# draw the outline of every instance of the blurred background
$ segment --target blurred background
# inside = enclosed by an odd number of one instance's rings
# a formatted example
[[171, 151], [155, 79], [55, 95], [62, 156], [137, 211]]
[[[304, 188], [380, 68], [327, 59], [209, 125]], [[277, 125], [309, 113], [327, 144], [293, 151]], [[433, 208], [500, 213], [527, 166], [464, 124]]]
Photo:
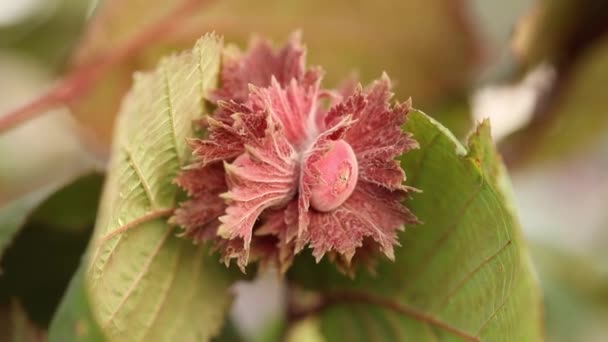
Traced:
[[[190, 47], [198, 37], [212, 29], [225, 36], [225, 40], [245, 47], [251, 32], [270, 37], [280, 45], [294, 29], [301, 29], [309, 51], [309, 62], [326, 67], [328, 84], [336, 84], [353, 73], [365, 83], [386, 71], [396, 83], [396, 97], [403, 100], [411, 96], [415, 107], [427, 112], [452, 130], [463, 141], [476, 122], [490, 117], [494, 137], [509, 168], [520, 218], [545, 295], [545, 321], [548, 341], [608, 341], [608, 89], [608, 2], [602, 0], [517, 0], [508, 1], [462, 0], [321, 1], [317, 0], [204, 1], [116, 0], [1, 0], [0, 5], [0, 117], [54, 89], [67, 77], [73, 80], [47, 112], [8, 130], [0, 126], [0, 206], [90, 172], [103, 172], [111, 137], [112, 126], [122, 96], [130, 86], [132, 71], [152, 68], [160, 56]], [[56, 213], [57, 208], [45, 208], [36, 214], [32, 224], [54, 232], [57, 226], [69, 227], [67, 245], [76, 257], [84, 249], [93, 221], [102, 176], [86, 178], [91, 203], [81, 203], [82, 218], [58, 226], [44, 220], [45, 211]], [[273, 279], [260, 279], [252, 284], [243, 284], [239, 290], [248, 294], [238, 301], [233, 314], [243, 334], [256, 335], [260, 319], [274, 314], [279, 304], [270, 302], [254, 317], [242, 314], [249, 301], [282, 290]], [[36, 314], [34, 289], [20, 288], [25, 298], [23, 305], [38, 328], [46, 325], [56, 302], [52, 300]], [[58, 276], [58, 294], [78, 261], [55, 260], [50, 255], [47, 260], [66, 268], [64, 277]], [[17, 243], [44, 243], [45, 237], [19, 237]], [[13, 253], [10, 248], [2, 262], [3, 269], [9, 269]], [[16, 280], [0, 284], [0, 291], [20, 282]], [[146, 30], [158, 33], [152, 36], [140, 34]]]

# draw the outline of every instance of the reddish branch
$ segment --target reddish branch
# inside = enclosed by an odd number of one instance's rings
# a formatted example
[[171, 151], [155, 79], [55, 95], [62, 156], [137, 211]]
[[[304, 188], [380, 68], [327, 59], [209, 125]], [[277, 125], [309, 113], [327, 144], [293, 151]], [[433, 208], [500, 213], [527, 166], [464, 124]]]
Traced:
[[165, 37], [176, 29], [182, 18], [189, 15], [198, 8], [209, 1], [203, 0], [184, 0], [180, 5], [162, 19], [142, 31], [129, 40], [125, 44], [100, 55], [72, 71], [47, 92], [33, 101], [13, 111], [0, 116], [0, 133], [19, 125], [45, 112], [68, 104], [75, 99], [86, 94], [92, 87], [111, 67], [124, 61], [136, 55], [148, 46], [161, 38]]
[[318, 314], [338, 304], [351, 304], [362, 303], [381, 307], [412, 319], [438, 328], [453, 334], [461, 338], [466, 341], [475, 342], [480, 342], [479, 338], [423, 312], [393, 300], [373, 295], [368, 293], [356, 292], [342, 292], [338, 293], [332, 293], [324, 294], [317, 306], [303, 310], [290, 312], [289, 321], [294, 322]]

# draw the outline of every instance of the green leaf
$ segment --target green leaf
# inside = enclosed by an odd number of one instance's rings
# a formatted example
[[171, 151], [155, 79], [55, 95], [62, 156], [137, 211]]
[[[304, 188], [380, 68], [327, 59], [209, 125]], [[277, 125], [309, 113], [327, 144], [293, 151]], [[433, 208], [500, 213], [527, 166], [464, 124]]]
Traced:
[[68, 289], [67, 294], [61, 303], [50, 326], [48, 340], [51, 341], [75, 341], [98, 342], [106, 341], [107, 339], [93, 315], [91, 303], [85, 290], [84, 281], [84, 267], [80, 266], [78, 271], [73, 277]]
[[508, 200], [506, 176], [491, 141], [488, 122], [482, 124], [470, 138], [468, 151], [444, 128], [423, 113], [412, 112], [406, 128], [420, 143], [421, 148], [403, 156], [402, 165], [408, 176], [408, 184], [422, 190], [407, 204], [424, 223], [407, 229], [400, 238], [401, 246], [396, 251], [396, 262], [381, 260], [375, 276], [361, 270], [353, 281], [341, 275], [326, 261], [314, 268], [312, 258], [297, 261], [290, 276], [295, 284], [320, 291], [322, 300], [320, 327], [328, 341], [402, 340], [425, 341], [445, 340], [534, 341], [542, 340], [540, 294], [528, 260], [528, 255], [517, 218]]
[[[99, 193], [98, 188], [100, 184], [98, 175], [88, 175], [78, 179], [72, 183], [58, 182], [48, 185], [6, 204], [0, 208], [0, 257], [22, 227], [28, 222], [34, 222], [46, 225], [52, 225], [61, 229], [65, 228], [78, 229], [86, 225], [95, 214], [98, 199], [94, 196], [79, 196], [81, 191], [94, 194]], [[52, 194], [59, 189], [61, 189], [58, 193]]]
[[32, 214], [29, 218], [30, 223], [44, 224], [61, 230], [79, 231], [90, 228], [96, 216], [103, 183], [103, 176], [98, 173], [94, 173], [82, 176], [55, 193], [41, 204]]
[[11, 243], [14, 237], [25, 223], [28, 216], [40, 202], [44, 200], [48, 194], [52, 192], [52, 187], [47, 187], [28, 194], [3, 206], [0, 210], [0, 257], [2, 256], [4, 251]]
[[[85, 297], [91, 303], [89, 308], [108, 340], [153, 341], [181, 341], [208, 340], [219, 332], [230, 300], [228, 290], [231, 280], [230, 272], [219, 263], [217, 256], [210, 256], [207, 248], [176, 236], [178, 232], [166, 222], [176, 204], [180, 192], [172, 181], [179, 169], [188, 161], [189, 153], [185, 138], [193, 136], [192, 121], [206, 113], [204, 98], [217, 83], [222, 43], [215, 35], [208, 35], [199, 41], [191, 52], [164, 59], [153, 73], [135, 74], [135, 84], [123, 103], [115, 137], [109, 170], [83, 282]], [[61, 332], [52, 330], [74, 326], [73, 319], [79, 315], [66, 309], [54, 322], [50, 336], [63, 336]], [[68, 302], [79, 293], [72, 289], [64, 300]]]
[[[91, 174], [79, 178], [51, 195], [43, 197], [36, 201], [37, 208], [28, 210], [27, 216], [19, 225], [20, 229], [5, 252], [1, 261], [0, 286], [0, 304], [16, 298], [32, 320], [41, 327], [47, 327], [68, 284], [76, 270], [89, 240], [95, 220], [97, 203], [100, 196], [103, 178], [98, 174]], [[49, 193], [55, 186], [50, 186], [29, 196], [39, 195], [39, 192]]]
[[33, 57], [45, 67], [54, 72], [63, 67], [65, 60], [69, 55], [72, 45], [78, 42], [83, 27], [86, 23], [87, 13], [94, 0], [59, 0], [51, 2], [42, 3], [38, 6], [26, 8], [31, 11], [29, 16], [9, 25], [5, 22], [0, 27], [0, 45], [4, 48], [19, 52], [19, 56]]

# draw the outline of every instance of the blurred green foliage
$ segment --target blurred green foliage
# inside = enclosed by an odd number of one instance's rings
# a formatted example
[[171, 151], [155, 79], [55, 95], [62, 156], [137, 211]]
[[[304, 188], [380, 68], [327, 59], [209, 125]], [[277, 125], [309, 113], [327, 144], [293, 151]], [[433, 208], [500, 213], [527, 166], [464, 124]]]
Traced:
[[[22, 304], [26, 313], [39, 327], [47, 327], [67, 286], [75, 271], [90, 237], [95, 219], [103, 178], [97, 174], [81, 177], [47, 198], [41, 195], [37, 201], [27, 201], [28, 205], [14, 206], [10, 212], [3, 213], [2, 218], [11, 217], [23, 218], [18, 225], [19, 231], [13, 230], [13, 236], [8, 247], [4, 252], [0, 265], [0, 304], [9, 305], [11, 300], [16, 299]], [[8, 231], [5, 224], [11, 221], [3, 219], [0, 223], [0, 230], [4, 233]], [[49, 214], [50, 209], [57, 215]]]
[[551, 66], [555, 73], [555, 79], [548, 91], [542, 95], [534, 110], [534, 116], [529, 124], [502, 143], [501, 148], [509, 164], [514, 165], [531, 165], [549, 160], [564, 159], [594, 147], [607, 135], [608, 125], [606, 86], [608, 82], [608, 2], [602, 0], [560, 1], [544, 0], [539, 2], [522, 26], [516, 38], [516, 53], [520, 60], [522, 72], [527, 72], [543, 63]]
[[61, 70], [72, 51], [74, 45], [80, 37], [87, 20], [87, 15], [95, 0], [46, 0], [39, 3], [39, 9], [16, 24], [8, 26], [0, 26], [0, 48], [19, 52], [32, 57], [52, 70], [57, 71]]

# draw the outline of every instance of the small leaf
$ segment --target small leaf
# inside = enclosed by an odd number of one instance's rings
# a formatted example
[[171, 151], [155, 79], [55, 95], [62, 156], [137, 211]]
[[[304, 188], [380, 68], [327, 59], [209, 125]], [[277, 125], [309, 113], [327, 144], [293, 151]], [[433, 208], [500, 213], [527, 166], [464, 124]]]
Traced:
[[492, 184], [496, 185], [500, 176], [504, 174], [505, 170], [504, 170], [500, 156], [496, 152], [494, 145], [487, 142], [491, 141], [491, 128], [489, 120], [483, 120], [469, 138], [469, 157], [478, 168], [480, 174]]
[[[192, 121], [205, 114], [204, 97], [216, 86], [220, 60], [221, 40], [213, 35], [207, 35], [198, 42], [192, 51], [162, 60], [155, 72], [135, 74], [135, 84], [123, 103], [114, 141], [112, 155], [93, 240], [90, 246], [82, 287], [74, 286], [64, 300], [67, 304], [82, 292], [91, 306], [80, 305], [80, 309], [91, 310], [104, 335], [110, 340], [151, 341], [181, 341], [208, 340], [219, 332], [230, 300], [228, 289], [231, 279], [229, 271], [218, 263], [218, 256], [210, 256], [207, 248], [175, 236], [177, 232], [166, 222], [175, 207], [179, 192], [172, 180], [190, 156], [185, 139], [193, 136]], [[72, 326], [69, 322], [78, 316], [79, 307], [65, 304], [65, 308], [56, 319], [52, 329], [60, 329]], [[52, 336], [62, 336], [63, 332], [50, 330]]]
[[61, 303], [50, 326], [48, 340], [52, 342], [71, 341], [102, 342], [107, 340], [93, 315], [91, 304], [85, 289], [84, 283], [84, 268], [85, 264], [83, 264], [73, 278], [66, 293], [67, 294]]
[[403, 246], [395, 250], [396, 262], [380, 262], [376, 276], [361, 272], [352, 281], [335, 272], [326, 262], [314, 267], [311, 260], [296, 260], [291, 277], [296, 284], [319, 291], [325, 303], [321, 315], [321, 328], [328, 341], [349, 340], [399, 340], [432, 341], [438, 340], [531, 341], [542, 340], [541, 325], [541, 305], [539, 291], [528, 261], [528, 254], [508, 194], [503, 191], [508, 184], [504, 170], [490, 139], [488, 123], [484, 123], [470, 139], [468, 152], [449, 132], [435, 121], [420, 112], [412, 112], [406, 128], [420, 144], [420, 149], [404, 155], [402, 165], [409, 177], [408, 184], [422, 190], [407, 204], [423, 223], [409, 228], [399, 237]]

